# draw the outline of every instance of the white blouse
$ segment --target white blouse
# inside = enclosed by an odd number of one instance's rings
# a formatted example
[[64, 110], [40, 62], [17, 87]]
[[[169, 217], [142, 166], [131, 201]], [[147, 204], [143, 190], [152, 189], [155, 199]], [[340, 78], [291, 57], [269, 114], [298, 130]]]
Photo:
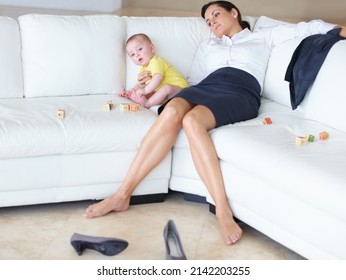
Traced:
[[324, 34], [336, 26], [334, 24], [326, 23], [320, 20], [314, 20], [307, 23], [305, 22], [294, 24], [284, 24], [273, 27], [261, 28], [257, 28], [252, 32], [247, 28], [231, 37], [224, 36], [221, 38], [211, 38], [203, 42], [197, 50], [188, 79], [189, 83], [193, 85], [198, 83], [211, 73], [218, 69], [225, 67], [232, 67], [246, 71], [255, 77], [262, 88], [266, 69], [271, 49], [276, 45], [284, 41], [297, 37], [304, 37], [315, 34]]

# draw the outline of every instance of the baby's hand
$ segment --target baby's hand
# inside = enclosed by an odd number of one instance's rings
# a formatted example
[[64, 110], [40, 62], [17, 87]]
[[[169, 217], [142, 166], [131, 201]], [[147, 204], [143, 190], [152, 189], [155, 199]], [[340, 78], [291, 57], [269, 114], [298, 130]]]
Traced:
[[147, 71], [143, 72], [138, 75], [138, 80], [139, 84], [141, 87], [145, 87], [150, 81], [152, 77], [152, 76], [151, 72]]

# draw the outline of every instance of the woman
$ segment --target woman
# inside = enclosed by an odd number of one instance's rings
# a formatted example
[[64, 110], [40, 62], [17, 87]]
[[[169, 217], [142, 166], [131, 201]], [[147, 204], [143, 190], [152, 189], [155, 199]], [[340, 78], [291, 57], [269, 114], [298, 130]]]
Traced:
[[[237, 242], [242, 236], [242, 230], [235, 221], [225, 191], [223, 178], [215, 148], [208, 132], [217, 127], [253, 118], [257, 116], [260, 103], [260, 96], [266, 67], [271, 47], [276, 43], [283, 40], [281, 31], [275, 33], [267, 31], [252, 32], [248, 29], [248, 25], [242, 21], [240, 12], [232, 3], [225, 1], [215, 1], [204, 5], [201, 12], [216, 37], [208, 40], [201, 45], [197, 53], [192, 69], [190, 79], [195, 85], [183, 90], [164, 105], [159, 108], [160, 116], [145, 136], [122, 184], [116, 193], [102, 201], [89, 207], [83, 215], [87, 218], [92, 218], [104, 215], [112, 211], [126, 211], [129, 207], [130, 196], [141, 181], [149, 172], [163, 160], [174, 144], [179, 130], [183, 128], [187, 136], [194, 163], [198, 173], [215, 203], [216, 213], [225, 244], [231, 245]], [[323, 23], [313, 23], [303, 28], [313, 30], [312, 33], [324, 33], [336, 26]], [[286, 38], [295, 36], [295, 30], [285, 29]], [[155, 144], [156, 150], [151, 149]], [[304, 27], [299, 26], [298, 31]]]

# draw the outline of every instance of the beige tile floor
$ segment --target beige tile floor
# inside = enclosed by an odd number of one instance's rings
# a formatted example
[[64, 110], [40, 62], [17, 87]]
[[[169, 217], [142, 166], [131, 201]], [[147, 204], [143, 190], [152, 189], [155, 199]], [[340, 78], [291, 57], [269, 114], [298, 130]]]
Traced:
[[[186, 201], [181, 193], [170, 192], [163, 203], [144, 204], [131, 206], [128, 211], [120, 213], [112, 213], [100, 218], [89, 220], [82, 217], [85, 208], [92, 202], [88, 201], [4, 208], [0, 208], [0, 260], [9, 260], [109, 260], [113, 259], [128, 260], [165, 260], [165, 249], [163, 235], [163, 229], [169, 219], [173, 219], [178, 229], [188, 259], [203, 260], [211, 259], [216, 260], [226, 259], [241, 260], [299, 260], [303, 258], [245, 224], [241, 224], [244, 234], [240, 242], [230, 247], [223, 245], [217, 222], [216, 217], [208, 211], [208, 205]], [[130, 244], [126, 250], [115, 256], [109, 257], [88, 249], [79, 257], [70, 244], [70, 237], [75, 232], [96, 236], [115, 237], [127, 240]]]

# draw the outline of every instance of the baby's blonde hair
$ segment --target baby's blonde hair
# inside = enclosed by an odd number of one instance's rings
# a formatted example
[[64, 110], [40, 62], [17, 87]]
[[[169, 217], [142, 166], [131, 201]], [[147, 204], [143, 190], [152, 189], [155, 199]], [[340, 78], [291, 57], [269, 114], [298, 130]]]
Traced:
[[139, 33], [135, 34], [128, 38], [127, 42], [126, 40], [126, 45], [130, 42], [136, 39], [141, 39], [148, 42], [148, 43], [152, 44], [152, 42], [150, 38], [146, 34], [142, 33]]

